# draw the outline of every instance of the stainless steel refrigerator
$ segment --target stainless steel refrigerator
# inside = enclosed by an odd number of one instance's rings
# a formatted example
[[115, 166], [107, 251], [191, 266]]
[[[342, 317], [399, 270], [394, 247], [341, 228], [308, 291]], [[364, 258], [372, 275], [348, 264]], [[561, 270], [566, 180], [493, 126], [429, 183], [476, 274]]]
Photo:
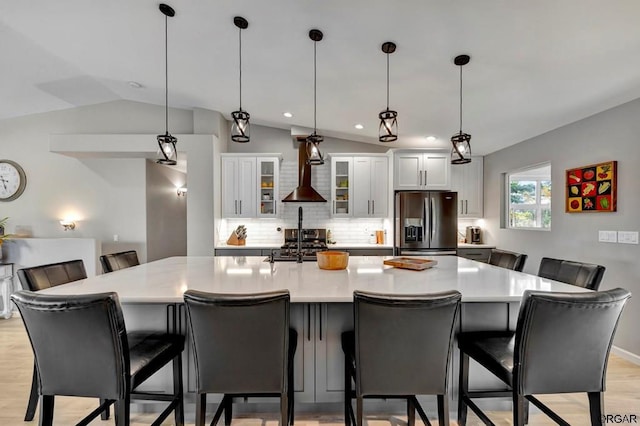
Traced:
[[395, 194], [394, 224], [395, 230], [394, 235], [394, 255], [434, 255], [455, 254], [457, 247], [457, 192], [413, 191], [400, 191]]

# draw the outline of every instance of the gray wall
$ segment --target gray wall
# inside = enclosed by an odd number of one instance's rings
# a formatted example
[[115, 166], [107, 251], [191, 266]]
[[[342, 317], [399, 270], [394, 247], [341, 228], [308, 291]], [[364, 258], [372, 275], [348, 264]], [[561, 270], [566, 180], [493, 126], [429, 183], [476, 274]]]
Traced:
[[[529, 254], [524, 272], [536, 273], [541, 257], [554, 257], [603, 264], [607, 269], [600, 289], [623, 287], [636, 294], [628, 304], [617, 332], [615, 345], [640, 357], [640, 334], [637, 329], [640, 319], [640, 245], [598, 243], [598, 230], [640, 231], [640, 191], [637, 186], [640, 181], [640, 144], [637, 139], [640, 134], [640, 100], [636, 100], [486, 156], [484, 160], [484, 180], [485, 242], [495, 244], [499, 247]], [[500, 229], [502, 174], [514, 170], [544, 162], [550, 162], [552, 169], [552, 232]], [[601, 162], [618, 160], [618, 195], [617, 212], [607, 213], [565, 213], [565, 170]]]
[[187, 200], [185, 196], [178, 196], [176, 188], [186, 185], [186, 175], [173, 168], [159, 165], [146, 159], [146, 226], [147, 262], [173, 256], [187, 256]]

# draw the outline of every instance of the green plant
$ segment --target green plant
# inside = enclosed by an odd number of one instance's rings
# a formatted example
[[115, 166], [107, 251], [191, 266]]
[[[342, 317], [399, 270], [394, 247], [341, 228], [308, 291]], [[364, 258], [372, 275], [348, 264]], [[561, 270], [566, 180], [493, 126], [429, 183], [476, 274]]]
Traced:
[[[10, 234], [4, 234], [4, 232], [3, 231], [0, 235], [0, 246], [4, 241], [9, 240], [14, 236]], [[4, 229], [4, 227], [8, 219], [8, 217], [4, 217], [6, 218], [0, 219], [0, 228]]]

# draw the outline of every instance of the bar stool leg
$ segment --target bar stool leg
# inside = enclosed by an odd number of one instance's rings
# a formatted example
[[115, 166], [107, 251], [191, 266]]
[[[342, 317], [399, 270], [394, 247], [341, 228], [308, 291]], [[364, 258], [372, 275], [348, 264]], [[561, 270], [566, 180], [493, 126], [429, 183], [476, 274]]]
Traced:
[[129, 426], [130, 422], [130, 395], [127, 394], [123, 399], [115, 401], [114, 405], [115, 425], [118, 426]]
[[[524, 416], [525, 406], [525, 400], [524, 396], [518, 394], [515, 389], [513, 392], [513, 418], [514, 426], [524, 426], [525, 424]], [[514, 388], [516, 387], [514, 383]]]
[[345, 426], [351, 426], [351, 417], [350, 410], [352, 390], [351, 389], [351, 377], [349, 369], [349, 358], [345, 354], [344, 383], [344, 408]]
[[361, 397], [356, 397], [357, 412], [356, 417], [357, 426], [363, 426], [363, 398]]
[[225, 417], [225, 426], [230, 426], [231, 424], [232, 419], [233, 403], [233, 399], [231, 396], [225, 395], [224, 400], [225, 398], [224, 406], [225, 404], [225, 411], [224, 409]]
[[54, 396], [46, 395], [40, 396], [40, 419], [39, 426], [52, 426], [53, 424], [54, 400]]
[[591, 425], [601, 425], [603, 421], [603, 417], [602, 415], [604, 406], [603, 393], [601, 392], [589, 392], [588, 395], [590, 411]]
[[449, 401], [448, 395], [444, 394], [445, 395], [437, 395], [438, 414], [439, 424], [441, 426], [449, 426], [450, 423], [449, 418], [449, 408], [448, 399]]
[[183, 392], [182, 369], [182, 359], [181, 355], [179, 355], [173, 359], [173, 385], [174, 395], [178, 397], [178, 402], [174, 410], [174, 419], [177, 426], [184, 426], [184, 411]]
[[196, 415], [195, 426], [205, 426], [206, 407], [206, 403], [207, 395], [206, 393], [202, 393], [196, 396]]
[[467, 394], [468, 388], [469, 357], [469, 356], [460, 350], [460, 367], [458, 393], [458, 422], [459, 426], [465, 426], [467, 417], [467, 406], [464, 400], [463, 395]]
[[416, 412], [414, 403], [413, 402], [413, 397], [408, 397], [407, 400], [407, 422], [408, 426], [414, 426], [415, 424], [415, 416]]
[[288, 396], [286, 392], [285, 392], [281, 394], [280, 399], [281, 421], [280, 425], [285, 426], [287, 425], [289, 421], [289, 417], [288, 408], [289, 407]]
[[27, 421], [32, 421], [34, 417], [38, 402], [38, 379], [36, 367], [34, 362], [32, 381], [28, 403], [26, 412], [24, 420]]

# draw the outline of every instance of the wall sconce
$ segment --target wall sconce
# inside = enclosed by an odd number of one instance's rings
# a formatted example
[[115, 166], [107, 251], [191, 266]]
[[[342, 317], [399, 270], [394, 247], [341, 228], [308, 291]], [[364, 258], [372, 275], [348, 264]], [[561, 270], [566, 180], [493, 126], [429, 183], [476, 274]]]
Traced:
[[75, 229], [76, 225], [72, 220], [61, 220], [60, 223], [63, 226], [64, 230], [64, 231], [73, 230]]
[[186, 196], [187, 191], [187, 187], [179, 187], [181, 188], [177, 188], [177, 195], [180, 196]]

